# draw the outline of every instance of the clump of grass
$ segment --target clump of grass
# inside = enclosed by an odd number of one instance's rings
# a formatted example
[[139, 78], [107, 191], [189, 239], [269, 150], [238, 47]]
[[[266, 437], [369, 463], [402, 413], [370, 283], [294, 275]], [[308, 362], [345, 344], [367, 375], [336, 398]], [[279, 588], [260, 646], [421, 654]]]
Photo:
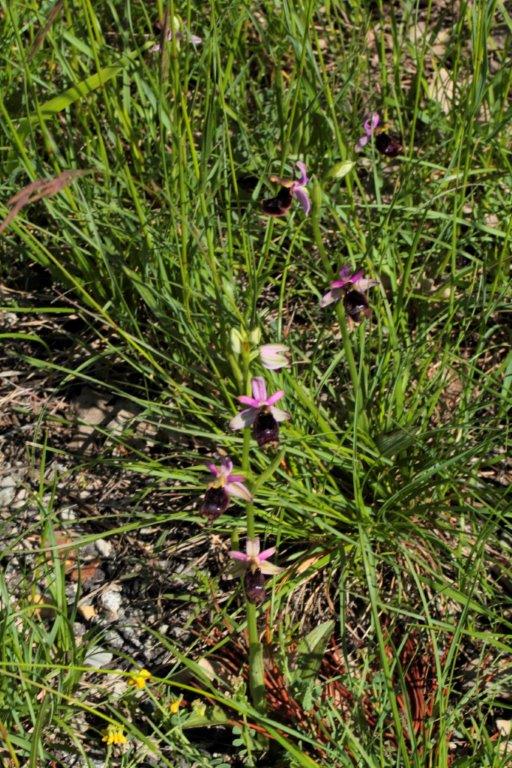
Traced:
[[[66, 419], [43, 417], [33, 425], [28, 457], [37, 473], [18, 529], [4, 516], [2, 608], [2, 747], [10, 764], [142, 765], [150, 757], [163, 765], [183, 764], [428, 766], [506, 764], [509, 749], [495, 722], [508, 716], [510, 541], [507, 532], [510, 363], [509, 343], [510, 77], [506, 64], [511, 22], [504, 5], [490, 2], [459, 6], [448, 20], [439, 4], [264, 3], [257, 8], [232, 3], [155, 7], [139, 4], [45, 8], [13, 1], [0, 17], [3, 59], [0, 125], [2, 132], [2, 279], [14, 291], [35, 263], [50, 276], [53, 306], [42, 307], [25, 296], [7, 307], [20, 316], [72, 311], [87, 332], [73, 336], [73, 356], [31, 330], [4, 334], [30, 369], [45, 372], [59, 398], [84, 382], [134, 405], [134, 416], [120, 429], [96, 426], [96, 456], [66, 457]], [[148, 626], [162, 669], [126, 648], [109, 648], [107, 626], [84, 621], [79, 601], [89, 593], [79, 573], [72, 597], [63, 546], [54, 533], [63, 527], [72, 534], [76, 554], [98, 539], [111, 539], [126, 554], [138, 537], [145, 543], [119, 571], [121, 581], [135, 561], [143, 573], [169, 551], [189, 563], [181, 582], [165, 571], [159, 590], [170, 624], [183, 604], [194, 603], [183, 625], [192, 632], [172, 641], [158, 626]], [[290, 349], [291, 368], [264, 371], [268, 385], [284, 391], [291, 419], [282, 424], [278, 452], [266, 452], [228, 426], [253, 376], [262, 374], [258, 347], [276, 342]], [[142, 483], [127, 505], [108, 509], [101, 529], [91, 511], [79, 520], [63, 519], [58, 488], [45, 473], [54, 456], [65, 462], [73, 484], [80, 472], [131, 473]], [[276, 545], [283, 572], [272, 581], [261, 608], [244, 612], [244, 593], [229, 576], [228, 554], [246, 534]], [[206, 520], [199, 513], [207, 483], [203, 467], [228, 455], [241, 467], [254, 500], [245, 516], [234, 503]], [[334, 307], [319, 304], [344, 264], [378, 282], [368, 294], [340, 287]], [[371, 125], [357, 148], [365, 119], [376, 112], [402, 151], [393, 157], [382, 155]], [[295, 205], [294, 167], [306, 162], [311, 213]], [[208, 749], [207, 727], [228, 735], [222, 759]], [[126, 680], [143, 666], [153, 677], [139, 689]], [[101, 669], [87, 664], [96, 649], [114, 655]], [[151, 440], [140, 438], [139, 425], [150, 426]], [[144, 502], [164, 497], [165, 509]]]

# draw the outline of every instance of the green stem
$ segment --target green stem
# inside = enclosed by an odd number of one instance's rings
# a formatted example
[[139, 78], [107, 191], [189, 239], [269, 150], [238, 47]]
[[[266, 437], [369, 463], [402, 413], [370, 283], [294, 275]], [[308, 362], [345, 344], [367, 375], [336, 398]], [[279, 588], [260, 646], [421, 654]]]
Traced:
[[[249, 648], [249, 685], [252, 701], [255, 708], [261, 712], [265, 711], [265, 692], [264, 679], [263, 648], [259, 638], [257, 621], [258, 617], [257, 606], [247, 600], [246, 605], [247, 625]], [[250, 465], [251, 429], [247, 427], [244, 431], [244, 437], [242, 461], [242, 468], [245, 474], [249, 474]], [[254, 508], [253, 503], [249, 502], [246, 507], [246, 516], [247, 538], [254, 538], [256, 534]], [[251, 394], [251, 385], [249, 373], [250, 357], [248, 351], [243, 350], [243, 371], [246, 394]]]
[[346, 315], [341, 300], [336, 304], [336, 312], [342, 339], [345, 356], [353, 388], [355, 408], [355, 425], [364, 432], [368, 433], [368, 421], [365, 406], [365, 398], [360, 376], [358, 372], [354, 356]]

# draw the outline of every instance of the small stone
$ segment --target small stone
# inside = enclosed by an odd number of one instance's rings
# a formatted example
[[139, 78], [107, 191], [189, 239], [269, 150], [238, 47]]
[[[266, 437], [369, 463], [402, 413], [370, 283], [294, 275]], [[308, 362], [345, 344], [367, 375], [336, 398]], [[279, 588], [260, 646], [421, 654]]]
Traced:
[[99, 539], [94, 542], [95, 548], [100, 555], [106, 558], [110, 557], [113, 548], [112, 543], [104, 539]]
[[118, 588], [117, 590], [112, 589], [103, 593], [100, 598], [101, 604], [106, 610], [111, 620], [117, 620], [119, 617], [119, 612], [122, 602], [122, 597]]
[[17, 492], [17, 484], [15, 476], [9, 475], [0, 479], [0, 507], [9, 507], [15, 499]]
[[88, 652], [85, 657], [84, 662], [85, 665], [95, 668], [105, 668], [112, 660], [113, 654], [98, 646], [93, 646]]
[[76, 518], [76, 514], [75, 509], [69, 506], [65, 506], [60, 508], [59, 512], [62, 522], [74, 521]]

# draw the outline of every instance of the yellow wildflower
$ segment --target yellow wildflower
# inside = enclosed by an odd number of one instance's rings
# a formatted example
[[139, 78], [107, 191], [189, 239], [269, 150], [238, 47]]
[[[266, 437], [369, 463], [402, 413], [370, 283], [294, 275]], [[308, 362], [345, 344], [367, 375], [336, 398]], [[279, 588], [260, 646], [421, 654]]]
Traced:
[[138, 689], [143, 689], [146, 685], [147, 681], [151, 678], [151, 673], [147, 670], [143, 668], [139, 671], [135, 671], [131, 673], [127, 684], [134, 686]]
[[109, 745], [121, 745], [127, 743], [127, 737], [124, 735], [122, 726], [118, 724], [109, 724], [107, 728], [103, 732], [102, 741]]
[[169, 710], [172, 715], [176, 715], [178, 712], [181, 706], [184, 697], [180, 697], [175, 699], [171, 702], [169, 706]]

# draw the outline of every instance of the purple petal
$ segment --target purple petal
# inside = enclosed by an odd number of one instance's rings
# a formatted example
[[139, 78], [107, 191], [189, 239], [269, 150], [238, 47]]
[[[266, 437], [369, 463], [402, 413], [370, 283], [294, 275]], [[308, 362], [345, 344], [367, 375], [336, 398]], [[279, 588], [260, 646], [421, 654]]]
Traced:
[[307, 176], [307, 172], [305, 163], [301, 161], [297, 161], [296, 165], [299, 169], [300, 173], [300, 177], [296, 182], [299, 186], [303, 186], [307, 185], [309, 181], [309, 177]]
[[231, 558], [240, 561], [247, 562], [249, 558], [248, 558], [247, 554], [244, 553], [239, 551], [230, 551], [228, 554]]
[[191, 43], [196, 46], [202, 44], [203, 41], [201, 37], [198, 36], [193, 34], [190, 34], [189, 38]]
[[230, 474], [228, 478], [228, 483], [234, 482], [237, 483], [241, 483], [245, 482], [246, 479], [244, 475], [238, 474]]
[[275, 552], [276, 551], [276, 547], [272, 547], [265, 550], [258, 555], [258, 559], [261, 561], [265, 560], [272, 556]]
[[336, 301], [340, 299], [340, 293], [338, 289], [335, 289], [328, 292], [321, 298], [320, 303], [320, 307], [323, 308]]
[[291, 415], [287, 412], [281, 409], [273, 407], [272, 408], [271, 406], [270, 411], [274, 418], [277, 422], [281, 422], [289, 419]]
[[279, 390], [266, 399], [266, 405], [271, 406], [275, 403], [279, 401], [284, 395], [285, 394], [283, 390]]
[[213, 475], [218, 478], [220, 471], [215, 464], [211, 463], [209, 464], [207, 464], [207, 466], [212, 475]]
[[230, 496], [234, 496], [238, 498], [241, 498], [249, 502], [253, 498], [250, 492], [243, 482], [234, 482], [230, 481], [229, 483], [225, 485], [225, 490]]
[[340, 276], [341, 276], [339, 280], [332, 281], [330, 285], [331, 289], [339, 289], [344, 287], [349, 284], [354, 284], [362, 278], [364, 274], [362, 270], [353, 274], [354, 275], [349, 275], [350, 267], [346, 272], [347, 268], [343, 268], [343, 270], [340, 270]]
[[284, 354], [288, 352], [288, 348], [286, 345], [278, 343], [271, 343], [260, 346], [260, 352], [262, 356], [269, 355], [280, 354]]
[[339, 273], [340, 278], [344, 278], [348, 277], [351, 273], [351, 267], [348, 265], [344, 265], [344, 266], [340, 268]]
[[298, 184], [292, 188], [292, 195], [297, 199], [303, 210], [306, 216], [308, 215], [311, 209], [311, 202], [307, 191], [305, 187]]
[[373, 132], [379, 124], [380, 118], [378, 113], [374, 112], [363, 124], [363, 128], [367, 136], [371, 136]]
[[331, 290], [338, 290], [344, 288], [344, 287], [352, 282], [350, 278], [341, 278], [341, 279], [333, 281], [330, 283]]
[[233, 462], [227, 457], [226, 457], [222, 459], [221, 465], [222, 469], [226, 475], [227, 476], [229, 476], [233, 468]]
[[369, 138], [367, 135], [362, 135], [358, 140], [356, 144], [357, 147], [362, 148], [368, 144]]
[[252, 379], [252, 391], [254, 400], [258, 402], [258, 406], [259, 405], [265, 402], [267, 398], [267, 393], [265, 381], [262, 377], [256, 377]]
[[236, 430], [245, 428], [253, 424], [258, 414], [257, 410], [253, 408], [248, 409], [244, 410], [231, 419], [229, 425], [232, 430]]
[[260, 402], [259, 400], [249, 396], [243, 395], [238, 397], [237, 396], [238, 401], [243, 404], [251, 407], [256, 409], [260, 407]]

